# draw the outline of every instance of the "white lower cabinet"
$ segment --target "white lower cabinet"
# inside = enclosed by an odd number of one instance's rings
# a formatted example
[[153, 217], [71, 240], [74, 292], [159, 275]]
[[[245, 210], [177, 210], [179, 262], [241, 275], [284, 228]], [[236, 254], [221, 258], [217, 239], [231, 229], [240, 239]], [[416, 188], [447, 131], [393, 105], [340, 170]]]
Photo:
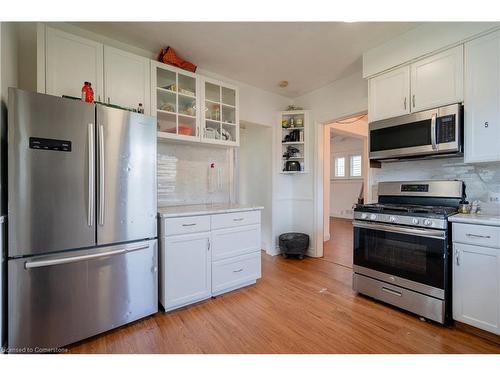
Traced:
[[210, 244], [210, 232], [179, 235], [161, 238], [160, 262], [161, 266], [160, 279], [160, 302], [167, 311], [211, 297], [211, 267]]
[[169, 311], [255, 283], [261, 276], [261, 242], [260, 211], [247, 211], [228, 214], [219, 214], [162, 218], [160, 225], [160, 301], [165, 310]]
[[217, 261], [212, 263], [212, 294], [217, 295], [253, 283], [261, 277], [261, 256], [260, 251], [248, 254]]
[[[500, 227], [492, 227], [477, 225], [453, 223], [453, 230], [453, 316], [454, 320], [459, 321], [496, 334], [500, 334], [500, 243], [494, 244], [499, 248], [469, 244], [473, 242], [491, 238], [491, 234], [475, 234], [482, 233], [486, 230], [500, 231]], [[455, 242], [461, 239], [467, 239], [467, 243]]]

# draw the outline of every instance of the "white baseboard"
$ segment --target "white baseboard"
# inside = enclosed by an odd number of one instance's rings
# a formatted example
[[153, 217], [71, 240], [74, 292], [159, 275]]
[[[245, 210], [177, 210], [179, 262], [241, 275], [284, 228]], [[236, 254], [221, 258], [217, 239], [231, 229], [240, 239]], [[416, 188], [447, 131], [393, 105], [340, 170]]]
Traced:
[[329, 241], [331, 237], [330, 234], [325, 234], [324, 237], [324, 242]]
[[281, 253], [281, 249], [280, 251], [279, 247], [275, 247], [277, 248], [274, 248], [274, 250], [270, 249], [265, 249], [266, 253], [271, 256], [273, 256], [280, 255]]

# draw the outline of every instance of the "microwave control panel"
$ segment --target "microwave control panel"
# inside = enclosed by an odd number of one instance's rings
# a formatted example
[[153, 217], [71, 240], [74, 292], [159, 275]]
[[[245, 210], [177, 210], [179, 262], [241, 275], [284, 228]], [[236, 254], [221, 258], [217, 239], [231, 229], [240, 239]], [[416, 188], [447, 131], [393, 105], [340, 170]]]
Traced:
[[447, 116], [439, 117], [437, 120], [437, 143], [445, 143], [452, 142], [456, 141], [456, 122], [455, 115], [449, 115]]

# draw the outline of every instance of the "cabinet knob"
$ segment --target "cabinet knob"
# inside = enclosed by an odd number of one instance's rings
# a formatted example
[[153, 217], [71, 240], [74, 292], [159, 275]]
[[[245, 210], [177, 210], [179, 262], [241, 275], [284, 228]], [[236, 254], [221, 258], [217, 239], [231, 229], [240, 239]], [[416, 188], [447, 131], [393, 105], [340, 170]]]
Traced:
[[485, 128], [488, 128], [489, 126], [489, 122], [485, 122], [484, 125]]

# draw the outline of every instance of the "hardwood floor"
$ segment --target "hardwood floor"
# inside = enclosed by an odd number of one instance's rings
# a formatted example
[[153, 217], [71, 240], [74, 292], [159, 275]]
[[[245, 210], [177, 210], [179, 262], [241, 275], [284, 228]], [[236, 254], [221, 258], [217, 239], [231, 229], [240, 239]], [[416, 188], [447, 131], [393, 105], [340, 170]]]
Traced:
[[170, 313], [158, 313], [153, 316], [68, 347], [71, 353], [500, 353], [500, 345], [455, 328], [444, 328], [438, 325], [421, 321], [415, 316], [358, 295], [351, 288], [351, 269], [321, 259], [307, 258], [302, 261], [262, 254], [263, 278], [255, 285]]
[[324, 250], [323, 259], [350, 268], [352, 268], [353, 262], [353, 231], [352, 220], [330, 217], [330, 240], [325, 242], [324, 243]]

